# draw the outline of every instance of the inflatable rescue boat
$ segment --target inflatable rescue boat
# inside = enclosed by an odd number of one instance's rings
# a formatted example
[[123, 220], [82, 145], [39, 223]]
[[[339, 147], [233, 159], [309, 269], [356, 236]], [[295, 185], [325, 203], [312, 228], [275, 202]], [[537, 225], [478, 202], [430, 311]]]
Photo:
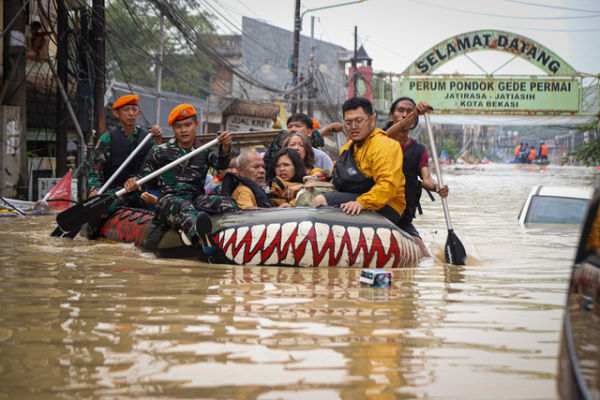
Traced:
[[254, 266], [329, 267], [391, 268], [415, 267], [421, 257], [420, 249], [412, 237], [375, 212], [368, 211], [356, 216], [349, 216], [338, 208], [313, 208], [296, 207], [284, 209], [261, 210], [232, 213], [211, 217], [212, 225], [211, 238], [214, 246], [207, 246], [207, 252], [203, 245], [191, 246], [184, 245], [178, 233], [172, 229], [157, 224], [153, 213], [143, 210], [122, 208], [116, 211], [102, 224], [97, 239], [116, 242], [133, 243], [142, 250], [151, 251], [159, 257], [180, 258], [196, 258], [204, 262]]

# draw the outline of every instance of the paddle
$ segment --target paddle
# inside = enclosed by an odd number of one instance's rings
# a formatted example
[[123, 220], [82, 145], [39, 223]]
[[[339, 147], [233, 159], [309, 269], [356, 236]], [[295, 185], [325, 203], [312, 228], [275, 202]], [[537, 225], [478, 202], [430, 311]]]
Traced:
[[1, 197], [0, 196], [0, 200], [3, 202], [19, 214], [22, 215], [26, 215], [26, 213], [16, 207], [6, 200], [5, 198]]
[[[111, 195], [100, 195], [92, 197], [68, 209], [57, 215], [57, 223], [62, 230], [69, 232], [94, 219], [103, 215], [115, 199], [122, 196], [128, 192], [124, 188]], [[137, 184], [141, 185], [151, 180], [176, 166], [184, 161], [194, 157], [202, 151], [217, 144], [218, 140], [214, 139], [209, 142], [187, 154], [177, 159], [148, 175], [138, 180]]]
[[[148, 133], [127, 158], [111, 176], [98, 191], [99, 195], [105, 192], [110, 186], [110, 185], [119, 175], [130, 162], [139, 152], [153, 136], [152, 134]], [[77, 234], [81, 225], [80, 225], [75, 229], [68, 232], [63, 231], [60, 226], [55, 229], [51, 234], [52, 237], [65, 237], [73, 239]]]
[[[447, 263], [455, 265], [464, 265], [467, 256], [463, 245], [454, 232], [452, 226], [450, 219], [449, 211], [446, 198], [441, 197], [441, 199], [448, 232], [447, 240], [445, 246], [445, 255]], [[436, 149], [429, 113], [425, 113], [424, 117], [428, 134], [438, 182], [439, 186], [444, 186], [443, 180]]]

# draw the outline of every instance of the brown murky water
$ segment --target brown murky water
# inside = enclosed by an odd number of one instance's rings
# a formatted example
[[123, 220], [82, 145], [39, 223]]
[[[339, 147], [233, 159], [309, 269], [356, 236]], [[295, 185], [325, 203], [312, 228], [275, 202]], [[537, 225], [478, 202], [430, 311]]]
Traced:
[[[550, 167], [545, 169], [493, 164], [483, 170], [454, 170], [445, 175], [451, 190], [449, 204], [455, 230], [472, 257], [466, 267], [448, 266], [435, 259], [427, 259], [416, 269], [394, 270], [391, 290], [360, 287], [358, 269], [300, 269], [209, 265], [188, 261], [157, 259], [128, 245], [49, 238], [55, 225], [52, 217], [0, 218], [0, 398], [121, 398], [324, 399], [455, 398], [550, 399], [558, 397], [555, 382], [562, 310], [579, 228], [574, 226], [522, 227], [516, 221], [522, 203], [533, 184], [592, 185], [593, 173], [591, 169]], [[433, 252], [438, 254], [447, 235], [440, 202], [426, 201], [417, 225]]]

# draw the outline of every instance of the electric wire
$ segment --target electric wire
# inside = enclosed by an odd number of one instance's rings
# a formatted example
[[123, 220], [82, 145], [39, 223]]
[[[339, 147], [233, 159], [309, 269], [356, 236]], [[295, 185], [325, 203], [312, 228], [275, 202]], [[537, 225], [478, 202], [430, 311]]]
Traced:
[[500, 18], [520, 19], [525, 20], [560, 20], [583, 19], [596, 18], [600, 17], [600, 14], [596, 15], [578, 16], [545, 17], [526, 16], [504, 15], [491, 13], [487, 13], [468, 10], [444, 6], [439, 4], [434, 4], [426, 2], [419, 0], [411, 0], [415, 3], [427, 6], [450, 11], [481, 16], [488, 16]]

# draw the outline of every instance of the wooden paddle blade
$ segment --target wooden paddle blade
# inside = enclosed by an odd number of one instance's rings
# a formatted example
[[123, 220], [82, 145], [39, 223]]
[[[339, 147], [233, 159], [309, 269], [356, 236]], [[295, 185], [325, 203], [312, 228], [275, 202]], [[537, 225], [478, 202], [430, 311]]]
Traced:
[[51, 237], [66, 238], [73, 239], [78, 233], [80, 229], [79, 230], [80, 226], [75, 230], [71, 232], [67, 232], [63, 231], [60, 227], [58, 227], [51, 233]]
[[448, 264], [459, 265], [465, 265], [466, 257], [467, 257], [465, 249], [463, 245], [459, 239], [456, 235], [453, 230], [449, 230], [447, 240], [445, 246], [445, 251], [446, 261]]
[[92, 197], [83, 202], [76, 205], [64, 211], [57, 215], [57, 222], [59, 226], [63, 231], [70, 232], [78, 230], [83, 224], [92, 220], [100, 218], [107, 210], [116, 198], [116, 195], [100, 195]]

